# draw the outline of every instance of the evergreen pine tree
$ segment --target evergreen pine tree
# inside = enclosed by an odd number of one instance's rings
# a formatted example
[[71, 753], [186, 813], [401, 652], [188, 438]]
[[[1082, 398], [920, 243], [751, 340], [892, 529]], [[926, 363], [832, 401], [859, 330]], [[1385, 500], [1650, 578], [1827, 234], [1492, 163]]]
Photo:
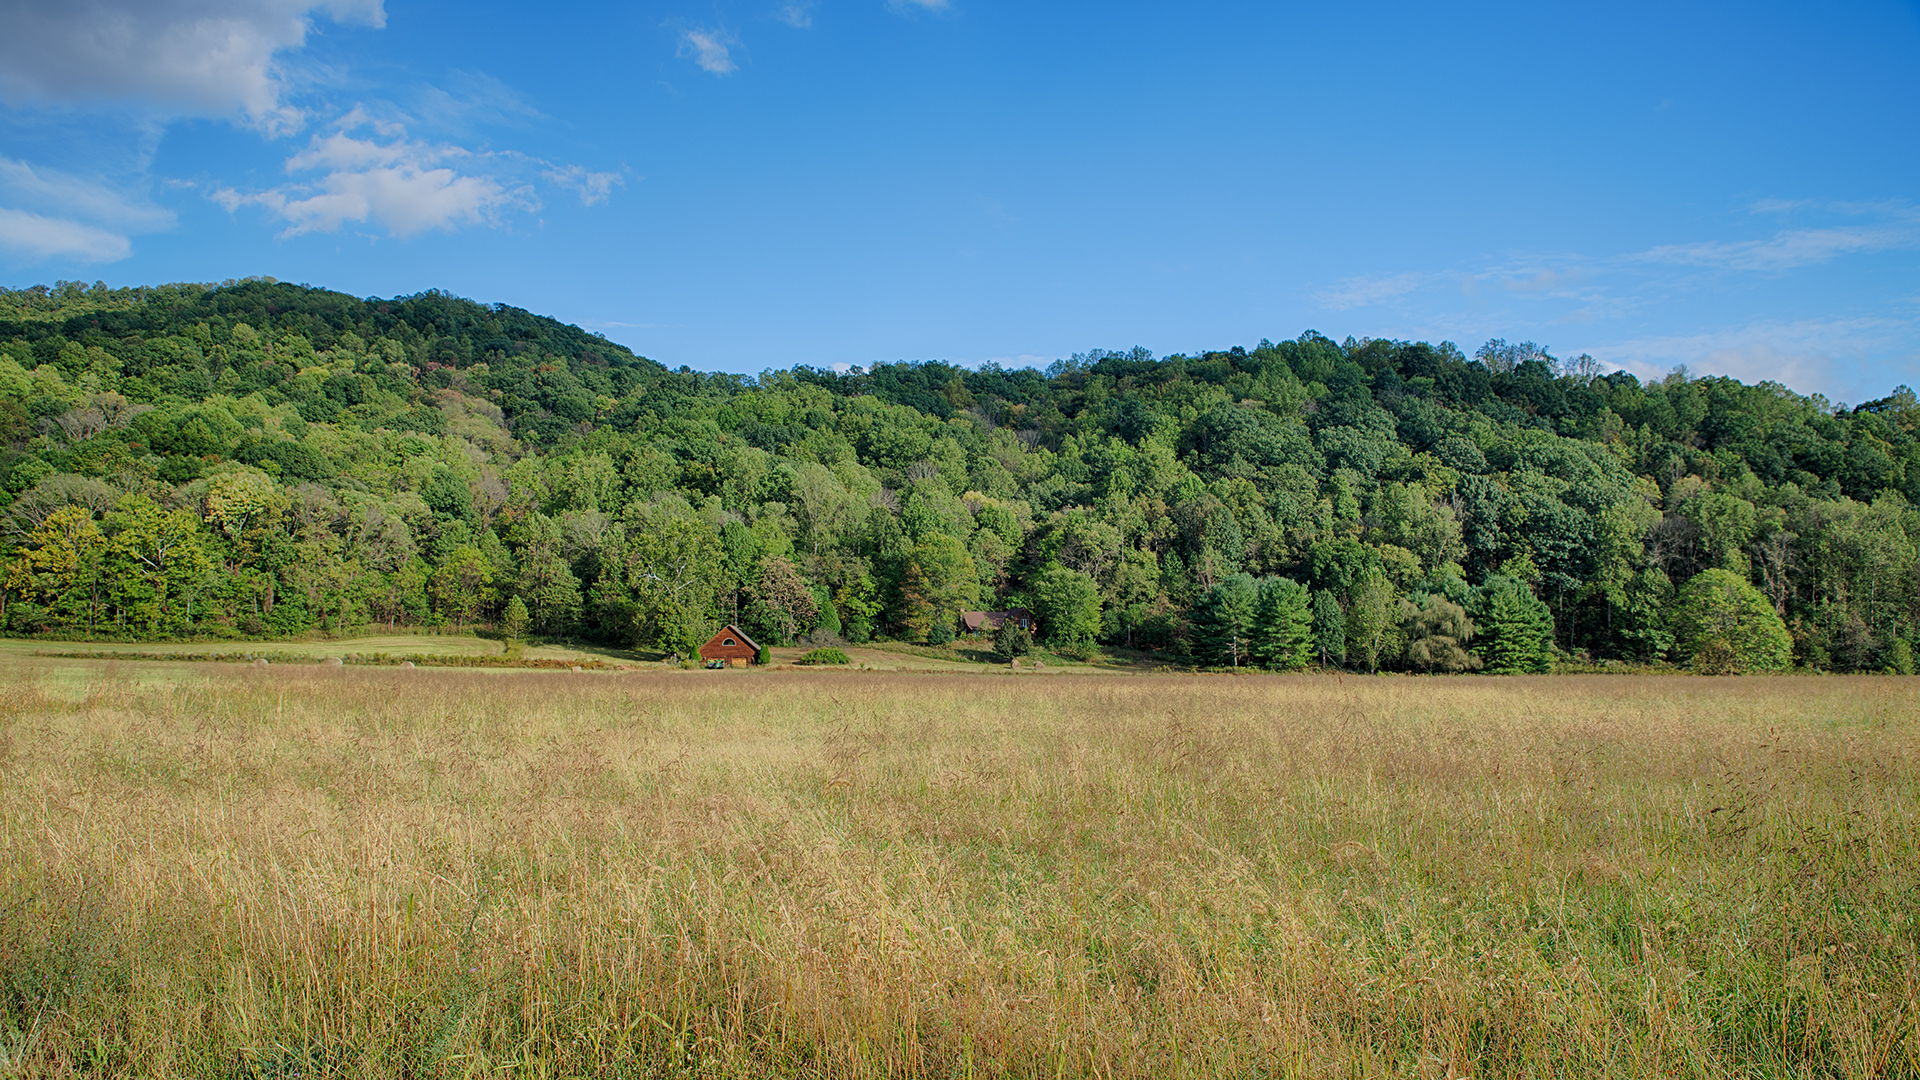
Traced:
[[1333, 590], [1321, 589], [1312, 595], [1312, 626], [1314, 646], [1323, 665], [1344, 664], [1346, 657], [1346, 615]]
[[1254, 662], [1254, 640], [1260, 590], [1252, 577], [1245, 574], [1233, 574], [1219, 580], [1204, 594], [1193, 618], [1193, 634], [1198, 658], [1204, 663], [1238, 668]]
[[1554, 627], [1550, 610], [1522, 583], [1511, 577], [1496, 575], [1487, 580], [1476, 593], [1475, 624], [1480, 641], [1479, 652], [1485, 661], [1487, 672], [1497, 674], [1537, 673], [1551, 671]]
[[509, 600], [504, 612], [500, 628], [504, 637], [509, 641], [517, 641], [525, 634], [529, 621], [529, 615], [526, 603], [516, 594]]
[[1291, 670], [1303, 668], [1312, 662], [1315, 649], [1310, 593], [1304, 586], [1284, 577], [1271, 577], [1260, 579], [1255, 624], [1252, 632], [1255, 658], [1269, 668]]

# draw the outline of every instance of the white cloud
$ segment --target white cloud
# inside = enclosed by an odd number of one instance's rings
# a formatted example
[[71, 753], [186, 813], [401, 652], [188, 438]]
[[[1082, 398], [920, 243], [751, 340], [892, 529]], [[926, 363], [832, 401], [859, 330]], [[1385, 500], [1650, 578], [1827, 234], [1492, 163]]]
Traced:
[[9, 202], [20, 203], [102, 224], [135, 231], [158, 231], [174, 224], [174, 214], [140, 197], [135, 197], [99, 180], [85, 178], [0, 155], [0, 190]]
[[1844, 255], [1920, 246], [1920, 228], [1911, 223], [1888, 223], [1873, 225], [1785, 230], [1766, 240], [1723, 242], [1705, 242], [1656, 246], [1636, 257], [1644, 261], [1755, 271], [1774, 271], [1825, 262]]
[[1855, 380], [1838, 365], [1896, 344], [1913, 331], [1911, 320], [1865, 317], [1852, 319], [1754, 323], [1748, 326], [1681, 335], [1647, 337], [1584, 349], [1603, 362], [1632, 372], [1642, 378], [1659, 378], [1680, 363], [1694, 374], [1728, 375], [1749, 383], [1771, 380], [1803, 393], [1852, 385]]
[[1431, 275], [1413, 272], [1394, 275], [1366, 275], [1343, 279], [1332, 288], [1315, 293], [1313, 299], [1322, 307], [1338, 311], [1377, 304], [1399, 298], [1417, 290], [1427, 284]]
[[703, 70], [716, 75], [727, 75], [737, 70], [737, 65], [730, 57], [729, 47], [737, 42], [731, 35], [722, 30], [692, 29], [683, 32], [679, 49], [679, 55], [692, 55], [696, 62]]
[[810, 2], [785, 3], [779, 6], [773, 15], [776, 20], [798, 29], [806, 29], [812, 25], [811, 7], [814, 5]]
[[949, 0], [890, 0], [890, 4], [897, 9], [917, 8], [934, 11], [943, 11], [949, 9], [950, 5]]
[[165, 230], [176, 222], [173, 214], [138, 195], [128, 193], [101, 180], [77, 176], [0, 155], [0, 202], [11, 204], [0, 208], [5, 220], [0, 226], [0, 245], [19, 257], [40, 258], [65, 257], [89, 262], [114, 261], [131, 253], [130, 234]]
[[301, 115], [282, 101], [286, 88], [275, 55], [303, 45], [315, 11], [323, 11], [334, 20], [382, 27], [386, 16], [379, 0], [0, 0], [0, 96], [13, 103], [36, 101], [77, 102], [133, 100], [199, 114], [240, 115], [269, 130], [290, 130], [301, 125]]
[[454, 71], [447, 76], [447, 87], [429, 86], [418, 92], [411, 107], [412, 119], [428, 129], [450, 133], [470, 132], [487, 125], [525, 126], [542, 122], [548, 119], [517, 90], [493, 76], [478, 72]]
[[545, 169], [541, 174], [556, 185], [578, 192], [582, 205], [591, 206], [607, 202], [614, 187], [624, 186], [625, 181], [622, 172], [596, 172], [577, 165]]
[[131, 253], [130, 240], [125, 236], [68, 219], [56, 218], [14, 209], [0, 208], [0, 248], [16, 255], [33, 259], [62, 258], [86, 262], [109, 262], [124, 258]]
[[[537, 209], [539, 204], [529, 185], [502, 181], [491, 175], [461, 172], [454, 166], [486, 159], [460, 147], [411, 140], [395, 125], [372, 123], [358, 110], [342, 120], [331, 134], [313, 137], [308, 148], [287, 160], [289, 174], [318, 172], [319, 178], [247, 195], [228, 188], [215, 191], [212, 197], [231, 212], [244, 205], [260, 205], [289, 223], [283, 236], [335, 231], [346, 222], [379, 223], [396, 237], [407, 237], [432, 229], [450, 230], [462, 224], [496, 224], [502, 211], [514, 208]], [[391, 141], [356, 137], [353, 133], [364, 126]]]

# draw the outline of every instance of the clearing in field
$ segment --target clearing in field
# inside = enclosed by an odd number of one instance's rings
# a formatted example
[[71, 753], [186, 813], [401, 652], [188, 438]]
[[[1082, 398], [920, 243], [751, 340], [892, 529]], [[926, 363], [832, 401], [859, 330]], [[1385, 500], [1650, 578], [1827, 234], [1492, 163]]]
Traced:
[[178, 666], [135, 679], [136, 664], [8, 661], [0, 685], [0, 1076], [982, 1076], [1913, 1076], [1920, 1073], [1920, 817], [1916, 813], [1920, 686], [1910, 679], [1115, 677], [1040, 679], [846, 672], [497, 674], [359, 668]]

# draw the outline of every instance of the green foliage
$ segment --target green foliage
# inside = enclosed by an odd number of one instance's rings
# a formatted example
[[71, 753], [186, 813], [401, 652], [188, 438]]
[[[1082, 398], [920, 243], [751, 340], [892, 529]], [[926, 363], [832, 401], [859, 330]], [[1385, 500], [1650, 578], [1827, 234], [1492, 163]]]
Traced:
[[762, 666], [772, 665], [773, 660], [772, 653], [770, 647], [765, 645], [761, 645], [756, 655], [756, 663]]
[[1259, 612], [1259, 586], [1249, 574], [1235, 574], [1222, 579], [1207, 590], [1194, 612], [1192, 627], [1196, 658], [1206, 664], [1237, 668], [1255, 663], [1255, 636]]
[[1032, 635], [1025, 625], [1009, 618], [997, 628], [993, 636], [994, 649], [997, 654], [1010, 660], [1030, 653], [1032, 649]]
[[1311, 611], [1314, 647], [1322, 665], [1336, 665], [1345, 663], [1347, 637], [1346, 614], [1334, 592], [1329, 589], [1320, 589], [1313, 592]]
[[1101, 628], [1101, 600], [1097, 586], [1085, 572], [1050, 563], [1033, 576], [1031, 586], [1034, 614], [1043, 640], [1054, 649], [1078, 651], [1090, 648]]
[[973, 561], [962, 542], [947, 532], [932, 532], [913, 547], [901, 576], [900, 589], [904, 621], [914, 639], [928, 640], [936, 625], [944, 626], [951, 641], [951, 627], [959, 612], [970, 608], [977, 599], [978, 588]]
[[1888, 647], [1886, 669], [1888, 673], [1899, 675], [1912, 675], [1916, 673], [1915, 657], [1912, 645], [1904, 638], [1895, 638]]
[[521, 598], [516, 595], [510, 599], [503, 613], [500, 628], [503, 635], [510, 642], [517, 641], [524, 636], [530, 620], [527, 606]]
[[[819, 637], [936, 639], [962, 610], [1032, 604], [1053, 647], [1082, 653], [1100, 642], [1207, 653], [1209, 663], [1451, 669], [1466, 652], [1504, 670], [1535, 670], [1555, 652], [1658, 662], [1677, 645], [1675, 586], [1717, 567], [1753, 581], [1809, 666], [1866, 672], [1894, 668], [1920, 606], [1920, 407], [1907, 388], [1851, 409], [1727, 379], [1640, 380], [1554, 359], [1537, 346], [1491, 343], [1472, 360], [1449, 343], [1300, 339], [1168, 358], [1093, 350], [1043, 371], [889, 363], [841, 374], [800, 368], [749, 378], [672, 370], [550, 318], [432, 293], [374, 301], [263, 280], [132, 289], [83, 285], [0, 291], [0, 609], [11, 632], [134, 637], [291, 635], [361, 626], [467, 625], [523, 603], [529, 633], [578, 635], [687, 655], [715, 624], [736, 619], [772, 643]], [[1251, 622], [1215, 591], [1242, 573], [1257, 584]], [[1499, 601], [1487, 584], [1504, 573], [1528, 596]], [[1429, 593], [1469, 612], [1470, 639]]]
[[1458, 672], [1480, 668], [1483, 660], [1468, 649], [1474, 635], [1474, 627], [1464, 607], [1439, 594], [1426, 594], [1418, 602], [1402, 601], [1403, 634], [1406, 642], [1404, 658], [1407, 667], [1424, 672]]
[[1542, 673], [1552, 669], [1554, 628], [1551, 612], [1524, 584], [1512, 577], [1497, 575], [1475, 592], [1472, 615], [1481, 642], [1476, 649], [1490, 674]]
[[1284, 576], [1260, 579], [1255, 623], [1252, 632], [1255, 659], [1267, 667], [1282, 670], [1298, 670], [1314, 662], [1316, 653], [1310, 592], [1305, 587]]
[[1347, 656], [1365, 665], [1369, 672], [1377, 671], [1382, 660], [1398, 653], [1399, 601], [1397, 592], [1384, 574], [1375, 571], [1354, 585], [1346, 604]]
[[1742, 576], [1718, 567], [1704, 571], [1688, 581], [1676, 597], [1673, 623], [1680, 650], [1695, 669], [1709, 674], [1728, 674], [1786, 669], [1792, 662], [1792, 639], [1766, 597]]
[[762, 635], [776, 642], [787, 643], [800, 633], [813, 627], [818, 612], [815, 596], [789, 559], [768, 555], [760, 560], [758, 579], [748, 589], [749, 602], [743, 613], [749, 628], [757, 637]]
[[828, 665], [847, 665], [851, 663], [849, 656], [841, 649], [829, 647], [810, 650], [795, 660], [796, 665], [805, 666]]

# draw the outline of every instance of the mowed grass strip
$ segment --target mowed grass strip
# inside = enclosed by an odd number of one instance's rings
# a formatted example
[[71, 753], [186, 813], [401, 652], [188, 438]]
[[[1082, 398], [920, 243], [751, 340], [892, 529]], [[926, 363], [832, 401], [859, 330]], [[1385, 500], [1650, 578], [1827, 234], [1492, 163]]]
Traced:
[[80, 694], [15, 667], [0, 684], [0, 1076], [269, 1076], [1164, 1077], [1187, 1076], [1915, 1076], [1920, 1066], [1920, 815], [1915, 814], [1920, 688], [1913, 679], [1139, 677], [1056, 679], [833, 673], [567, 675], [302, 668], [185, 669], [171, 682], [132, 681], [102, 669]]

